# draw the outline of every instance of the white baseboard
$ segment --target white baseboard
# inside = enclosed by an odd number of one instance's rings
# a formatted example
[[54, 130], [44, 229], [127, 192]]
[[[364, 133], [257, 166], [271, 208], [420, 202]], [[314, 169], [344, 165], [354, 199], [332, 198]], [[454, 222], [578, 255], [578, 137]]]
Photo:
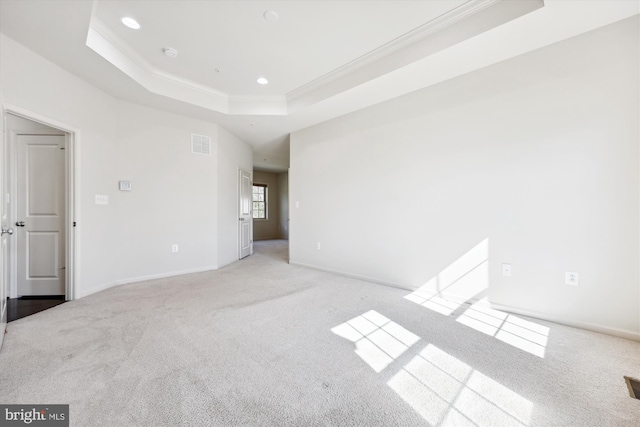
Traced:
[[109, 283], [103, 284], [87, 290], [80, 289], [80, 290], [76, 289], [74, 297], [74, 299], [79, 299], [108, 289], [117, 285], [117, 283], [115, 282], [111, 282]]
[[[516, 314], [541, 320], [590, 331], [637, 341], [640, 341], [640, 332], [611, 327], [585, 322], [578, 321], [554, 315], [501, 304], [489, 301], [489, 307], [496, 310], [512, 314]], [[465, 304], [472, 304], [480, 301], [475, 298], [468, 299], [462, 298], [458, 295], [449, 295], [445, 292], [441, 294], [444, 298], [454, 302]]]
[[208, 266], [199, 268], [170, 272], [138, 277], [117, 280], [115, 283], [117, 285], [121, 285], [140, 282], [151, 280], [171, 277], [214, 270], [218, 270], [218, 266]]
[[105, 290], [113, 287], [132, 283], [136, 283], [151, 280], [170, 277], [202, 272], [208, 271], [217, 270], [218, 266], [210, 266], [198, 268], [157, 274], [130, 278], [117, 280], [117, 281], [97, 286], [87, 290], [76, 291], [76, 299], [82, 298]]
[[582, 322], [542, 313], [499, 304], [491, 303], [491, 307], [497, 310], [508, 312], [547, 321], [564, 325], [576, 328], [583, 329], [604, 334], [628, 339], [640, 342], [640, 332], [605, 326], [586, 322]]
[[222, 263], [218, 265], [217, 269], [220, 269], [227, 266], [232, 264], [238, 261], [238, 259], [230, 259], [232, 260], [222, 262]]
[[336, 274], [342, 276], [374, 283], [391, 287], [397, 288], [411, 292], [415, 290], [406, 286], [400, 285], [396, 283], [381, 280], [367, 276], [349, 273], [338, 270], [321, 267], [289, 260], [289, 264], [320, 271]]
[[[500, 304], [490, 303], [491, 307], [497, 310], [508, 312], [568, 326], [632, 340], [640, 342], [640, 332], [616, 328], [568, 319], [561, 317]], [[343, 276], [410, 291], [417, 290], [405, 286], [361, 275], [353, 274], [294, 261], [290, 261], [289, 264], [340, 275]], [[479, 301], [476, 299], [462, 299], [456, 295], [450, 295], [442, 294], [443, 297], [455, 302], [466, 303], [473, 303]]]

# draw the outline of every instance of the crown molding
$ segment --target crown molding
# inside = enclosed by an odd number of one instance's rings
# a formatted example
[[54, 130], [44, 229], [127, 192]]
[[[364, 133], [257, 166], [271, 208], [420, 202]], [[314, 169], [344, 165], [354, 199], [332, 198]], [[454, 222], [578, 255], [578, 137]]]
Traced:
[[92, 21], [88, 31], [86, 45], [104, 58], [150, 92], [169, 97], [224, 113], [228, 112], [228, 95], [196, 83], [162, 71], [153, 67], [107, 29], [96, 21]]
[[91, 20], [86, 41], [86, 45], [150, 92], [222, 113], [237, 115], [287, 115], [287, 101], [285, 96], [249, 96], [231, 95], [202, 84], [163, 71], [153, 66], [114, 33], [94, 15]]
[[504, 0], [472, 0], [418, 27], [340, 67], [306, 84], [287, 93], [286, 96], [288, 101], [294, 101], [299, 98], [303, 97], [311, 92], [336, 80], [346, 76], [384, 57], [408, 47], [451, 25], [498, 3]]
[[163, 71], [154, 67], [138, 54], [127, 44], [119, 38], [97, 18], [93, 16], [90, 23], [87, 36], [86, 45], [123, 72], [150, 92], [168, 97], [206, 108], [223, 113], [229, 113], [229, 98], [227, 94], [209, 87]]
[[251, 96], [233, 95], [164, 71], [153, 66], [103, 23], [97, 16], [97, 1], [94, 5], [87, 36], [86, 45], [150, 92], [222, 113], [237, 115], [286, 115], [295, 111], [296, 101], [328, 84], [395, 52], [402, 50], [440, 30], [504, 0], [471, 0], [464, 4], [374, 50], [315, 80], [282, 96]]
[[470, 0], [461, 5], [348, 63], [284, 95], [278, 96], [247, 96], [230, 94], [162, 70], [153, 66], [98, 18], [95, 2], [86, 41], [86, 45], [150, 92], [210, 110], [229, 115], [290, 115], [301, 109], [348, 91], [397, 70], [447, 47], [487, 30], [487, 26], [501, 24], [543, 6], [543, 0]]

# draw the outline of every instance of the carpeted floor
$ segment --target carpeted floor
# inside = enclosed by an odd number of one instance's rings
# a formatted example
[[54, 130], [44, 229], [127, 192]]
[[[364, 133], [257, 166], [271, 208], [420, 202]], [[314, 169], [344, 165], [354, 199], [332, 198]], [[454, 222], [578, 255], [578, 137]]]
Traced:
[[[71, 426], [436, 426], [640, 426], [640, 400], [630, 398], [623, 375], [640, 375], [640, 343], [512, 315], [495, 333], [477, 326], [484, 316], [499, 315], [478, 307], [474, 316], [465, 305], [467, 321], [461, 311], [446, 316], [408, 299], [406, 291], [288, 265], [286, 241], [257, 242], [255, 255], [217, 271], [120, 286], [10, 323], [0, 355], [0, 403], [70, 403]], [[518, 330], [538, 334], [515, 340]], [[535, 351], [521, 343], [534, 343]]]

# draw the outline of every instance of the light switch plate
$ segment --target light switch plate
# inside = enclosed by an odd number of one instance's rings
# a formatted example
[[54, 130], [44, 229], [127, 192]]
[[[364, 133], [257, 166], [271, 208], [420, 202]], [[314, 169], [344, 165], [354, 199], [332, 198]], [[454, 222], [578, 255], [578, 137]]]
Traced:
[[100, 205], [108, 205], [109, 203], [109, 197], [106, 195], [95, 195], [95, 204]]
[[132, 183], [129, 181], [119, 181], [119, 190], [122, 191], [131, 191], [132, 189]]

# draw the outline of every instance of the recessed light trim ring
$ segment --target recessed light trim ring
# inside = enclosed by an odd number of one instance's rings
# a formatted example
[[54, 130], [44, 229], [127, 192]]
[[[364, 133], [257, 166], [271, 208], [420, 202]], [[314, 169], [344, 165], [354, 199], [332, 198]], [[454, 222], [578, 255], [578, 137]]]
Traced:
[[131, 29], [137, 30], [141, 28], [141, 26], [138, 21], [131, 17], [127, 16], [122, 16], [121, 19], [122, 24]]

